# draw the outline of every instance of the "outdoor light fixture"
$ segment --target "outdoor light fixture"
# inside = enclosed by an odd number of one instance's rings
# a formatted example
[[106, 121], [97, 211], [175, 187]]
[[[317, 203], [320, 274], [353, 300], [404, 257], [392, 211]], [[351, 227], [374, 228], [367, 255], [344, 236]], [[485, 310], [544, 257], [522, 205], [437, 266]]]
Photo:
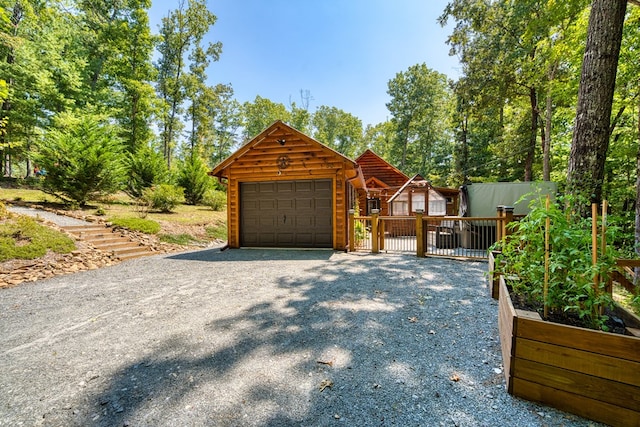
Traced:
[[285, 139], [278, 139], [277, 141], [280, 145], [284, 145], [286, 141]]

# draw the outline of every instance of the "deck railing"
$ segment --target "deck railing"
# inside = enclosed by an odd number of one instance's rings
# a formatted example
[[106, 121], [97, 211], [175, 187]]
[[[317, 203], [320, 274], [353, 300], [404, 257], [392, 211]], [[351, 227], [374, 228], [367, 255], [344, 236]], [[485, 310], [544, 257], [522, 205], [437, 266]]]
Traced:
[[496, 217], [458, 217], [424, 216], [420, 211], [414, 216], [381, 216], [375, 211], [369, 216], [356, 216], [354, 212], [350, 212], [349, 220], [350, 234], [349, 251], [364, 250], [374, 253], [383, 252], [411, 252], [420, 257], [435, 256], [478, 259], [488, 259], [488, 248], [508, 232], [506, 224], [514, 220], [512, 207], [506, 209], [499, 207]]

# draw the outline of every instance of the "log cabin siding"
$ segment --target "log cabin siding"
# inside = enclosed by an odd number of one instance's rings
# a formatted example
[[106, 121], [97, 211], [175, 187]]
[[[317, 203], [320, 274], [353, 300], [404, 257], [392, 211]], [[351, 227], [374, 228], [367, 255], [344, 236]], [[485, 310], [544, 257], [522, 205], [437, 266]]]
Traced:
[[359, 170], [356, 163], [278, 120], [256, 137], [246, 144], [215, 168], [210, 174], [227, 181], [227, 211], [228, 243], [231, 248], [240, 247], [242, 230], [240, 224], [241, 215], [240, 192], [241, 182], [289, 181], [331, 179], [333, 189], [333, 249], [344, 250], [348, 244], [347, 221], [350, 185], [349, 179], [358, 178]]

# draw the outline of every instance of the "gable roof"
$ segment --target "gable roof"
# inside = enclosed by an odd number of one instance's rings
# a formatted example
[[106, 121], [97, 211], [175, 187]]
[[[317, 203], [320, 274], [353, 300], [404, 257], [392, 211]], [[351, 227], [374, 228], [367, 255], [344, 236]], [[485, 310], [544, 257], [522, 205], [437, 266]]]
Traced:
[[393, 202], [400, 194], [404, 192], [405, 189], [415, 184], [416, 187], [420, 187], [433, 188], [432, 185], [419, 174], [415, 174], [412, 178], [407, 180], [394, 195], [389, 198], [388, 203]]
[[294, 138], [315, 145], [321, 150], [330, 155], [338, 158], [349, 167], [344, 170], [348, 181], [358, 188], [364, 188], [365, 186], [362, 172], [358, 164], [353, 160], [333, 149], [303, 133], [285, 123], [280, 120], [277, 120], [259, 134], [250, 140], [228, 157], [213, 168], [209, 173], [210, 176], [215, 176], [219, 178], [228, 177], [226, 171], [232, 164], [241, 158], [250, 151], [254, 149], [269, 137], [274, 138], [274, 134], [280, 135], [284, 133], [290, 135], [288, 138]]
[[367, 181], [374, 176], [379, 182], [385, 183], [389, 188], [402, 186], [409, 178], [409, 177], [386, 161], [370, 149], [368, 149], [356, 159], [356, 163], [360, 166], [364, 175], [364, 179]]

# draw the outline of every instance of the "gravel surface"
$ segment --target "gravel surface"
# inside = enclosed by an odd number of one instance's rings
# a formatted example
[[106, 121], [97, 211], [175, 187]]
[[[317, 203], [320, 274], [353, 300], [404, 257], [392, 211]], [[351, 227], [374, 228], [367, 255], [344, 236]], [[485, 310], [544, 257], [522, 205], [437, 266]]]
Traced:
[[88, 225], [92, 223], [63, 215], [60, 215], [50, 212], [44, 210], [20, 206], [6, 206], [9, 211], [17, 214], [26, 215], [33, 217], [38, 217], [54, 223], [62, 227], [68, 226]]
[[485, 273], [487, 264], [400, 255], [347, 254], [328, 251], [206, 250], [132, 260], [110, 267], [0, 290], [0, 426], [13, 426], [399, 426], [595, 426], [593, 422], [509, 396], [505, 390], [497, 328], [497, 305], [488, 295]]

